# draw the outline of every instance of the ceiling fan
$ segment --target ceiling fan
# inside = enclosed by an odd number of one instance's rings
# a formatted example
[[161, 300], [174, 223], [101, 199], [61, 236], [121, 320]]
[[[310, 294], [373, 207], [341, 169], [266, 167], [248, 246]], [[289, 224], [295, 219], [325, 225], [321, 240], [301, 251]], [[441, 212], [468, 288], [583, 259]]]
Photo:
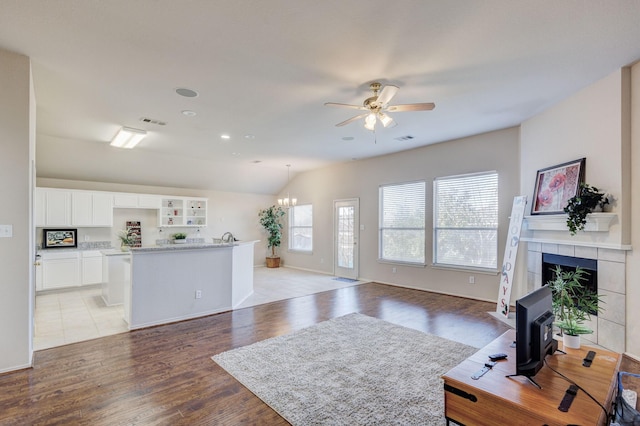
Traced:
[[380, 91], [381, 85], [379, 82], [374, 82], [370, 84], [370, 88], [373, 92], [373, 96], [365, 99], [362, 106], [339, 103], [328, 102], [323, 105], [329, 106], [367, 111], [335, 125], [338, 127], [343, 126], [365, 117], [365, 128], [372, 131], [375, 129], [375, 125], [378, 119], [382, 123], [385, 128], [396, 124], [394, 120], [386, 112], [423, 111], [435, 109], [435, 103], [421, 103], [397, 105], [387, 105], [396, 94], [399, 88], [393, 85], [386, 85]]

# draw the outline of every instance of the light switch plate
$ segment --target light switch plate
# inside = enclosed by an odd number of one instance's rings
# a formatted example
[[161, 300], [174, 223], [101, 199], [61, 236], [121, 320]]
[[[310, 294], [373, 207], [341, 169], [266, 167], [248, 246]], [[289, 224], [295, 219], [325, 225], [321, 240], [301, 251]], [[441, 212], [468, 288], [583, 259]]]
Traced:
[[0, 225], [0, 238], [11, 238], [13, 235], [12, 225]]

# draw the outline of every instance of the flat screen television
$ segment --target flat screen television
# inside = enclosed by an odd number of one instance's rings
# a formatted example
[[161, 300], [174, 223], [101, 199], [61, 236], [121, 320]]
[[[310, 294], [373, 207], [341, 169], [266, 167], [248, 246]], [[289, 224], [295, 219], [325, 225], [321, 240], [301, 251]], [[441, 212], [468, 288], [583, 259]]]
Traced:
[[539, 387], [537, 383], [532, 379], [544, 365], [544, 360], [547, 355], [551, 355], [556, 351], [558, 346], [553, 336], [553, 331], [552, 327], [554, 319], [552, 307], [552, 296], [551, 289], [546, 285], [524, 296], [516, 301], [516, 376], [525, 376], [534, 384]]

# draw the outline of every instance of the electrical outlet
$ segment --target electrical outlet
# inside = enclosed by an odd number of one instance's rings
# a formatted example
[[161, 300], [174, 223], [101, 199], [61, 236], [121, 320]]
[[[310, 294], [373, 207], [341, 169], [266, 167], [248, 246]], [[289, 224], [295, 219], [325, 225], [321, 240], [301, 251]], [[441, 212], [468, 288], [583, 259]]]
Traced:
[[475, 277], [473, 276], [469, 276], [469, 284], [474, 284], [475, 282]]
[[395, 267], [392, 268], [392, 273], [396, 273], [397, 272], [397, 268]]
[[322, 264], [324, 263], [324, 259], [322, 257], [320, 260], [321, 265]]
[[13, 235], [13, 229], [12, 225], [0, 225], [0, 238], [11, 238]]
[[201, 299], [202, 297], [202, 291], [200, 290], [196, 290], [195, 294], [195, 298], [197, 299]]

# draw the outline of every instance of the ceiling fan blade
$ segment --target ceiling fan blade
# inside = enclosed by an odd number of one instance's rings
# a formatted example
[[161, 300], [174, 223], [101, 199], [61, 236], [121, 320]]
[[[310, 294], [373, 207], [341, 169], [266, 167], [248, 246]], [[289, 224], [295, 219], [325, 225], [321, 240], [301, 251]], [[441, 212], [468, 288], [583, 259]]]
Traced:
[[340, 123], [336, 124], [336, 127], [339, 127], [344, 126], [352, 122], [360, 119], [365, 117], [369, 115], [369, 113], [365, 113], [353, 117]]
[[378, 105], [383, 106], [387, 104], [396, 94], [399, 89], [397, 86], [389, 85], [388, 85], [383, 88], [378, 97], [376, 101]]
[[328, 102], [327, 101], [324, 105], [326, 106], [335, 107], [345, 108], [361, 110], [368, 110], [363, 106], [353, 105], [347, 104]]
[[393, 112], [416, 111], [421, 111], [432, 110], [436, 107], [434, 103], [417, 103], [415, 104], [394, 105], [387, 108], [386, 107], [386, 111]]

